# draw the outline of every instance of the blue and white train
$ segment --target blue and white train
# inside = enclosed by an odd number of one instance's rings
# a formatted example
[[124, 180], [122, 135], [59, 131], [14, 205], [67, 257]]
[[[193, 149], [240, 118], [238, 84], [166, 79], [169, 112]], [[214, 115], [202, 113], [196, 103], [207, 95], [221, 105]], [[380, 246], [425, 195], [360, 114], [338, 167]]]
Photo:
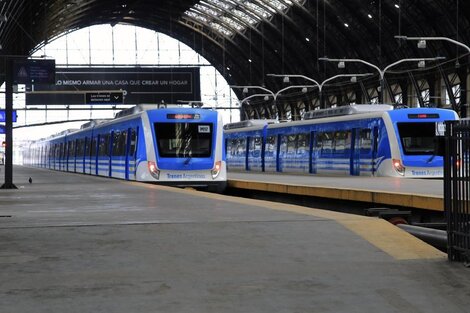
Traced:
[[440, 128], [445, 120], [458, 120], [458, 115], [452, 110], [432, 108], [417, 108], [395, 109], [388, 105], [356, 105], [306, 112], [304, 120], [281, 123], [265, 120], [250, 120], [224, 125], [224, 131], [228, 171], [238, 171], [334, 175], [410, 177], [419, 178], [443, 176], [443, 157], [434, 155], [436, 127]]
[[203, 188], [219, 192], [225, 189], [227, 181], [225, 155], [223, 149], [223, 124], [221, 115], [216, 111], [197, 108], [158, 108], [152, 105], [141, 105], [118, 113], [115, 119], [103, 121], [93, 121], [83, 125], [80, 130], [66, 131], [59, 135], [32, 143], [24, 160], [24, 164], [50, 169], [139, 181], [158, 183], [183, 187]]

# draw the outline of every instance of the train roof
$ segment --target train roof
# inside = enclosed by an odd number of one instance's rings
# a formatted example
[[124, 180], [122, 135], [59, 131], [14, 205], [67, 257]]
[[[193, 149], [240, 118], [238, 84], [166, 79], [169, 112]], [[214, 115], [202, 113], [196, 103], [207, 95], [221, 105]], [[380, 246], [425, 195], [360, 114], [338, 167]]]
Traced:
[[265, 119], [261, 120], [244, 120], [239, 122], [229, 123], [223, 126], [224, 130], [243, 128], [259, 126], [264, 126], [270, 124], [278, 123], [278, 121], [273, 119]]
[[321, 118], [346, 115], [366, 113], [377, 112], [389, 111], [395, 108], [391, 105], [380, 104], [376, 105], [372, 105], [358, 104], [360, 105], [345, 106], [316, 110], [306, 112], [304, 116], [304, 120], [316, 119]]

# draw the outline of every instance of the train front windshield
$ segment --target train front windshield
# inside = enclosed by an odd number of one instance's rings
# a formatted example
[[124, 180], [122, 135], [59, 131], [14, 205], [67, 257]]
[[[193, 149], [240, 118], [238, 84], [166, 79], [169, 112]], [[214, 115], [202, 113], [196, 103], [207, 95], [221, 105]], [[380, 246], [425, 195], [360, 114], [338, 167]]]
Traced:
[[154, 124], [156, 137], [157, 137], [157, 145], [160, 157], [180, 158], [197, 157], [203, 158], [207, 157], [211, 157], [212, 149], [212, 124], [204, 123], [156, 123]]
[[433, 154], [434, 148], [435, 126], [435, 122], [424, 122], [414, 123], [405, 122], [401, 123], [397, 123], [398, 130], [403, 149], [404, 155], [424, 155]]

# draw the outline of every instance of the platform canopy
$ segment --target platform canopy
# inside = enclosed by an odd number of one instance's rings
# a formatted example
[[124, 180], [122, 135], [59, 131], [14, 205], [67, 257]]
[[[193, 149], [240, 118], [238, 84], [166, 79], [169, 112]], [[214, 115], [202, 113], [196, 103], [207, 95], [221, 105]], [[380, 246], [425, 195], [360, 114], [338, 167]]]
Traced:
[[[51, 40], [68, 32], [98, 24], [127, 24], [143, 27], [169, 35], [188, 45], [212, 63], [231, 85], [253, 84], [264, 85], [273, 90], [279, 90], [283, 83], [278, 79], [265, 77], [267, 73], [300, 74], [321, 79], [344, 71], [330, 64], [318, 61], [318, 57], [343, 58], [360, 58], [383, 67], [401, 58], [443, 56], [450, 60], [466, 54], [466, 50], [445, 42], [434, 42], [425, 49], [418, 49], [415, 43], [396, 40], [394, 35], [421, 36], [446, 36], [470, 45], [470, 1], [458, 0], [239, 0], [158, 0], [0, 0], [0, 55], [29, 55]], [[371, 71], [360, 64], [351, 64], [346, 71], [353, 72]]]

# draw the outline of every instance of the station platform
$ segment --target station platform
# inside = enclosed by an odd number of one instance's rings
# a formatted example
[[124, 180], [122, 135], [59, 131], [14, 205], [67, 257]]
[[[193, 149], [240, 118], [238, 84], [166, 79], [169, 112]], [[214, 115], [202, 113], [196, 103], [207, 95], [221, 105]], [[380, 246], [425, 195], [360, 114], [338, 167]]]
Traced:
[[18, 190], [0, 190], [0, 300], [2, 312], [70, 312], [111, 312], [115, 313], [170, 312], [327, 312], [346, 313], [383, 312], [469, 312], [470, 271], [461, 264], [448, 262], [445, 254], [381, 219], [347, 214], [266, 201], [245, 199], [191, 190], [15, 166], [13, 179]]
[[405, 179], [389, 177], [332, 177], [309, 175], [297, 175], [262, 173], [229, 172], [228, 179], [228, 186], [234, 188], [295, 195], [310, 196], [340, 200], [358, 201], [370, 203], [372, 205], [389, 205], [443, 212], [444, 205], [443, 196], [443, 181], [439, 179]]

